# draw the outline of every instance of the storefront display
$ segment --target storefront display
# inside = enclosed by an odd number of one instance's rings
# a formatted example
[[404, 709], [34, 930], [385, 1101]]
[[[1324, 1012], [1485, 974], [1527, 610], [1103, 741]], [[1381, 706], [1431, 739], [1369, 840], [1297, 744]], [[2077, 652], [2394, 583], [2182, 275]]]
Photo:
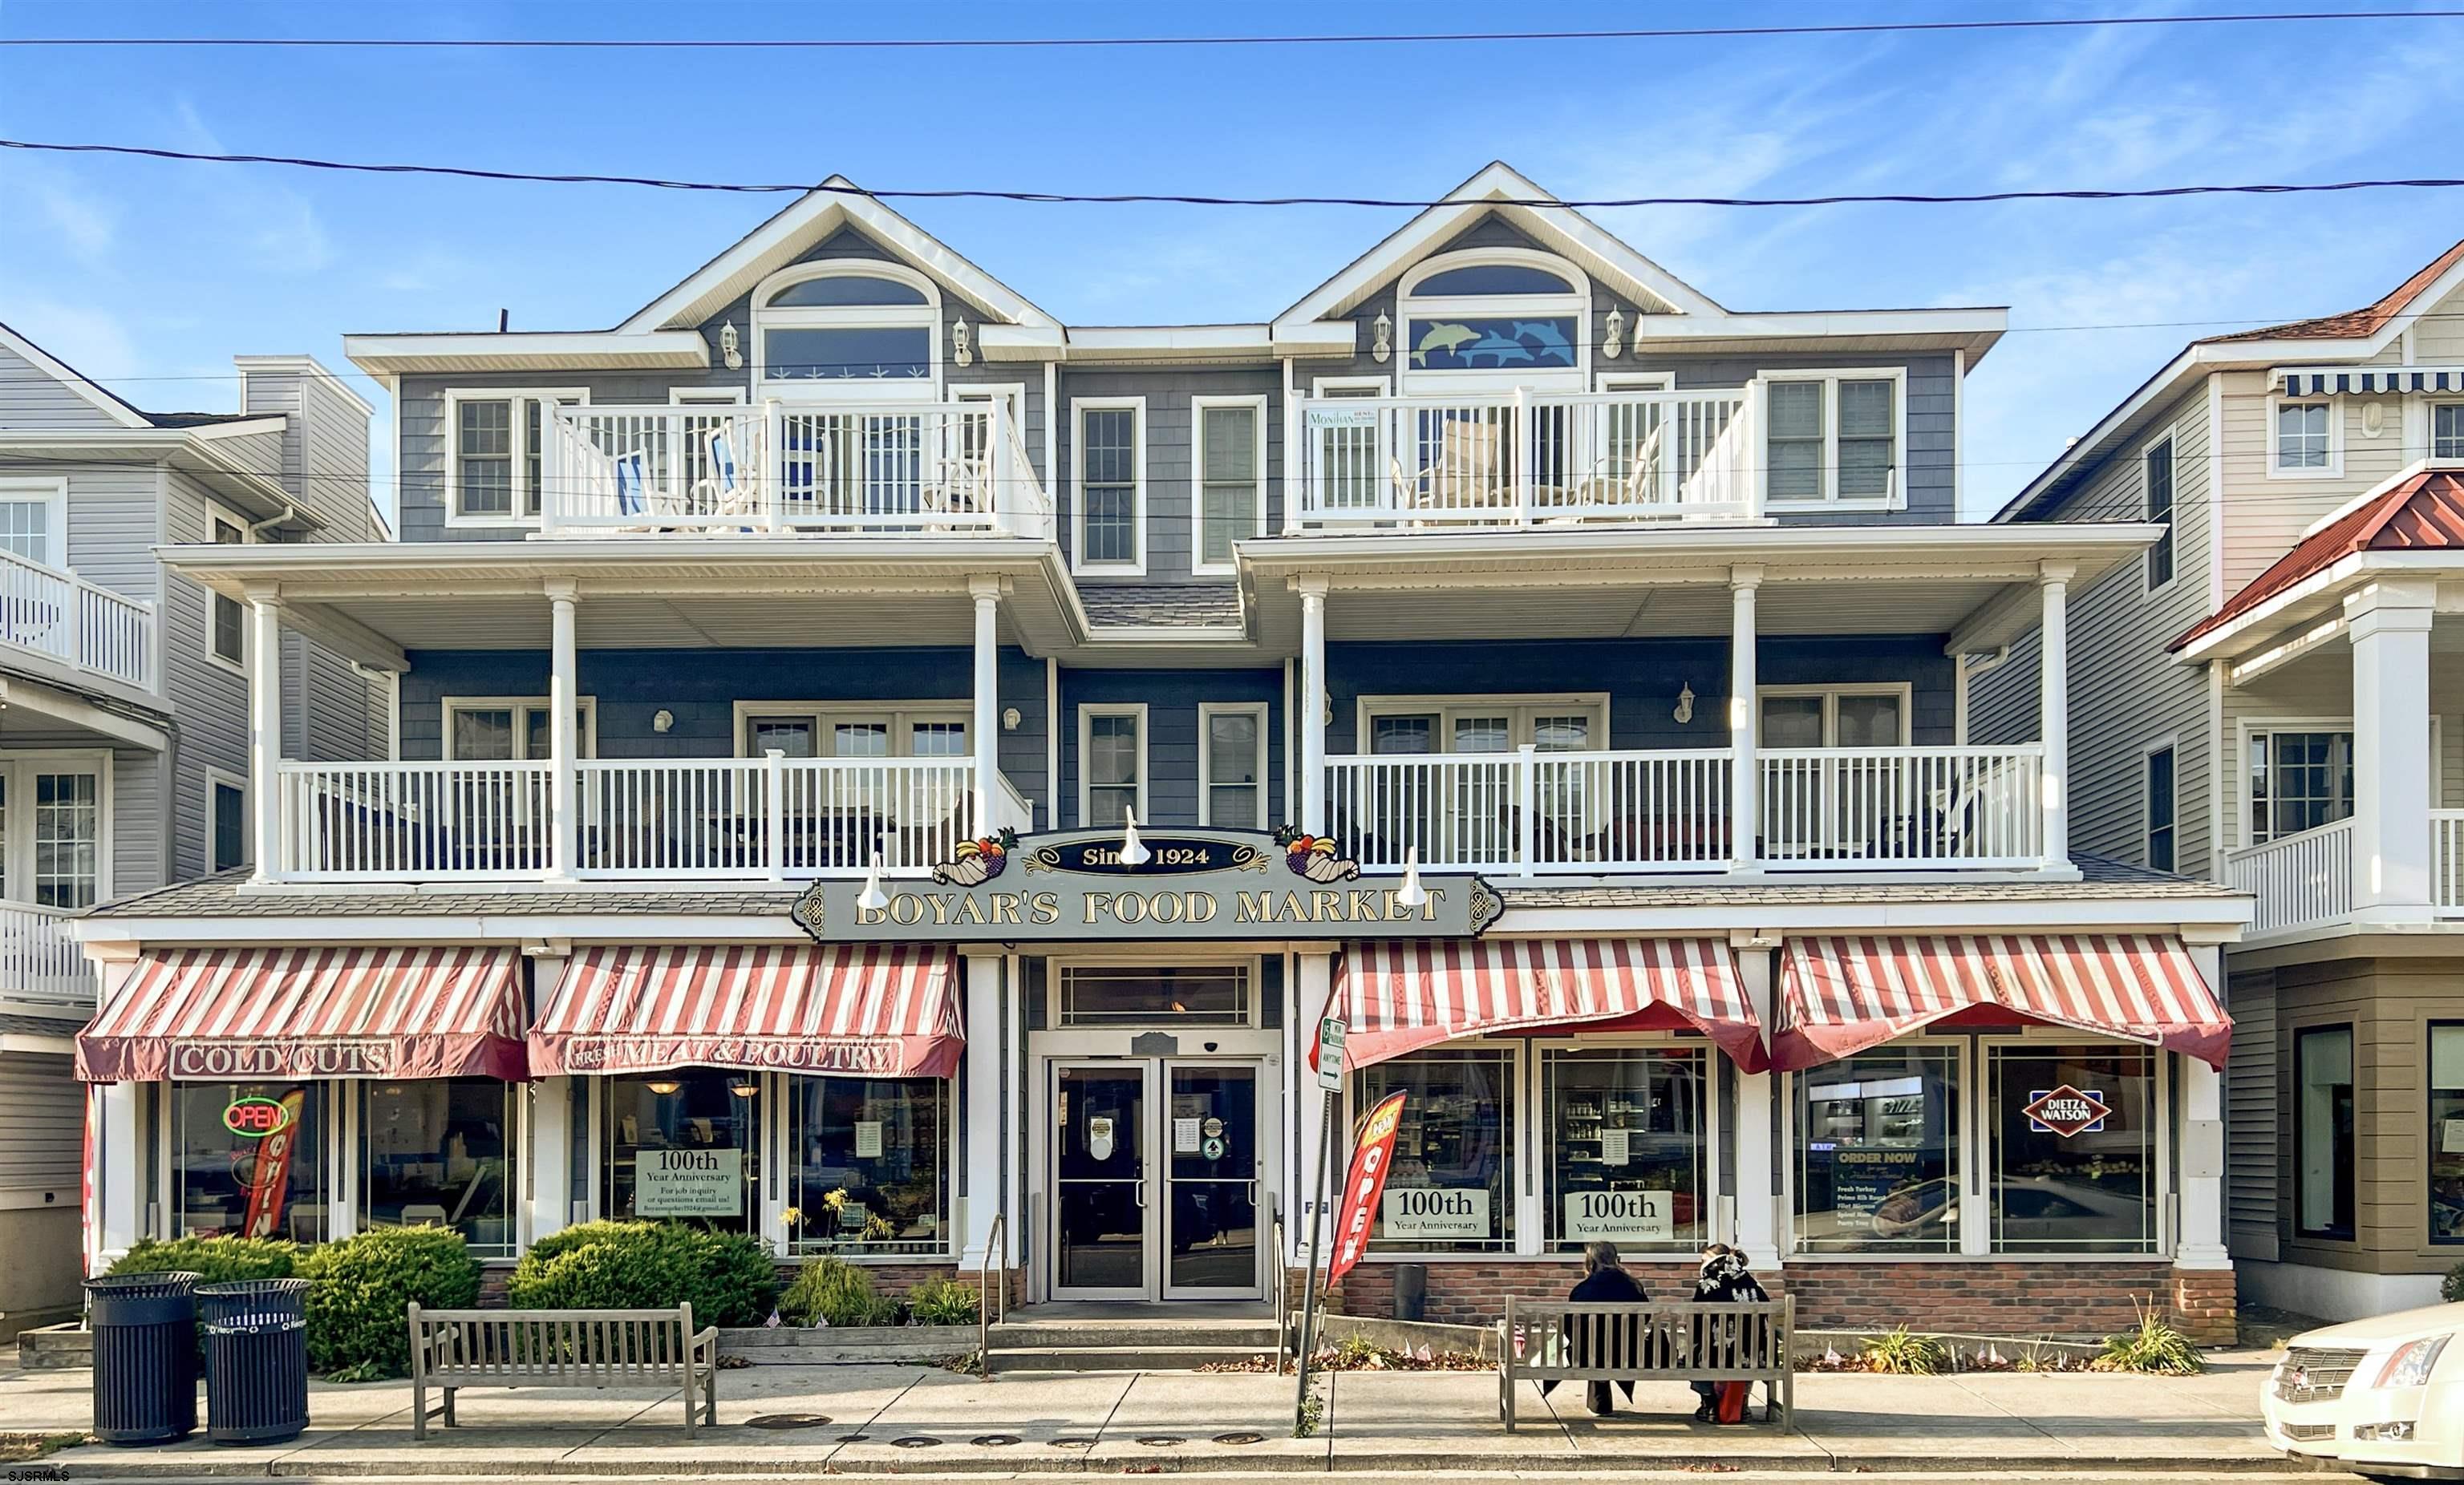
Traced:
[[1591, 1240], [1606, 1239], [1627, 1249], [1699, 1248], [1707, 1236], [1709, 1140], [1705, 1116], [1709, 1053], [1702, 1047], [1625, 1047], [1595, 1050], [1549, 1050], [1544, 1054], [1542, 1097], [1548, 1110], [1547, 1190], [1544, 1207], [1549, 1243], [1556, 1250], [1574, 1250]]
[[1476, 1252], [1512, 1249], [1514, 1183], [1512, 1147], [1516, 1057], [1510, 1049], [1466, 1049], [1416, 1054], [1371, 1066], [1355, 1078], [1355, 1109], [1365, 1111], [1396, 1091], [1407, 1094], [1395, 1149], [1393, 1168], [1381, 1199], [1372, 1251]]
[[1797, 1245], [1809, 1252], [1958, 1253], [1959, 1053], [1957, 1047], [1903, 1044], [1880, 1048], [1820, 1066], [1798, 1077], [1796, 1203]]
[[2433, 1023], [2430, 1029], [2427, 1166], [2430, 1241], [2443, 1245], [2464, 1245], [2464, 1022]]
[[758, 1208], [759, 1078], [753, 1074], [706, 1067], [606, 1079], [603, 1090], [605, 1159], [602, 1214], [608, 1217], [689, 1220], [722, 1230], [753, 1231]]
[[167, 1084], [170, 1132], [173, 1234], [185, 1236], [266, 1236], [318, 1243], [329, 1235], [325, 1164], [326, 1084], [313, 1082], [184, 1082]]
[[518, 1151], [517, 1110], [519, 1087], [492, 1078], [361, 1083], [360, 1127], [362, 1157], [358, 1213], [360, 1227], [429, 1224], [453, 1228], [480, 1256], [510, 1256], [514, 1252], [514, 1163]]
[[937, 1079], [872, 1080], [796, 1077], [784, 1081], [791, 1159], [785, 1225], [788, 1253], [933, 1253], [945, 1249], [950, 1192], [948, 1129], [949, 1081]]
[[2159, 1241], [2155, 1170], [2156, 1055], [2150, 1048], [2117, 1046], [2052, 1048], [1998, 1044], [1987, 1046], [1993, 1176], [1989, 1193], [1992, 1251], [2023, 1253], [2154, 1253]]

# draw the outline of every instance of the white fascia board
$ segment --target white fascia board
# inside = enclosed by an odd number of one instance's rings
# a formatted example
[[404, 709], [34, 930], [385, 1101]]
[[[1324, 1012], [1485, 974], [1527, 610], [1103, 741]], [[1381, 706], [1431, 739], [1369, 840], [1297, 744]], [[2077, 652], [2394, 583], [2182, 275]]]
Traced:
[[1243, 560], [1261, 567], [1317, 568], [1363, 558], [1419, 558], [1494, 560], [1507, 556], [1578, 554], [1626, 557], [1679, 557], [1705, 561], [1764, 563], [1799, 556], [1836, 563], [1844, 557], [1886, 561], [1892, 554], [1931, 560], [1964, 555], [2051, 559], [2127, 556], [2162, 537], [2163, 526], [2140, 522], [2100, 522], [2021, 527], [1975, 525], [1651, 528], [1629, 533], [1583, 530], [1301, 535], [1247, 540], [1238, 545]]
[[1954, 308], [1760, 312], [1733, 312], [1713, 320], [1677, 316], [1645, 315], [1635, 317], [1633, 340], [1637, 345], [1706, 339], [1872, 338], [1892, 336], [1962, 338], [1975, 343], [1978, 356], [2008, 330], [2009, 313], [2006, 307], [1978, 306]]
[[92, 1019], [91, 1007], [78, 1011], [74, 1017], [61, 1016], [62, 1030], [56, 1035], [42, 1035], [28, 1033], [0, 1033], [0, 1055], [55, 1056], [74, 1056], [77, 1031], [85, 1020]]
[[709, 343], [693, 330], [655, 330], [647, 332], [605, 331], [349, 335], [343, 340], [345, 359], [371, 376], [475, 370], [702, 369], [710, 366]]
[[2173, 653], [2181, 664], [2202, 664], [2212, 659], [2232, 659], [2241, 654], [2245, 646], [2234, 642], [2260, 643], [2290, 611], [2327, 595], [2353, 579], [2361, 572], [2364, 554], [2351, 554], [2185, 645]]
[[1274, 355], [1301, 358], [1357, 355], [1358, 330], [1356, 321], [1346, 318], [1269, 326]]
[[1271, 357], [1276, 351], [1267, 326], [1255, 324], [1071, 327], [1067, 331], [1067, 360], [1149, 359], [1185, 357]]
[[1058, 327], [986, 324], [976, 328], [976, 341], [987, 361], [1040, 361], [1059, 359], [1067, 352], [1068, 336]]
[[294, 375], [304, 379], [323, 382], [359, 407], [364, 416], [374, 416], [375, 408], [341, 378], [312, 356], [304, 354], [234, 356], [233, 365], [244, 375], [253, 372], [280, 375]]
[[129, 428], [151, 428], [151, 421], [92, 381], [80, 375], [6, 325], [0, 323], [0, 346], [9, 349], [70, 389], [77, 397], [111, 418], [119, 426]]

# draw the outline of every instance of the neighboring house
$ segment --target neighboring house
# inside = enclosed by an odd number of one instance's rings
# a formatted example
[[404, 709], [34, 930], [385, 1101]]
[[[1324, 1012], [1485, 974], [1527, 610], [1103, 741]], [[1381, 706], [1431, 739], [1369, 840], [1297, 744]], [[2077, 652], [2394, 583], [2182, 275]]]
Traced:
[[[1205, 326], [1069, 326], [843, 180], [802, 198], [608, 331], [349, 336], [346, 354], [392, 393], [400, 542], [181, 550], [174, 569], [247, 608], [251, 635], [303, 634], [399, 678], [399, 753], [322, 762], [280, 749], [291, 697], [262, 677], [256, 868], [118, 903], [78, 926], [111, 994], [79, 1056], [102, 1084], [100, 1249], [173, 1233], [269, 1230], [318, 1240], [385, 1223], [450, 1223], [495, 1261], [588, 1217], [690, 1215], [877, 1267], [882, 1281], [1009, 1266], [1032, 1299], [1262, 1299], [1300, 1259], [1321, 1130], [1311, 1059], [1321, 1010], [1342, 1015], [1350, 1109], [1408, 1094], [1397, 1175], [1346, 1302], [1382, 1310], [1402, 1261], [1423, 1262], [1432, 1317], [1486, 1321], [1502, 1294], [1562, 1295], [1568, 1256], [1595, 1236], [1677, 1273], [1709, 1237], [1737, 1241], [1824, 1322], [2109, 1330], [2159, 1292], [2204, 1336], [2232, 1329], [2218, 1178], [2221, 954], [2248, 909], [2223, 890], [2074, 852], [2060, 800], [2069, 730], [2057, 654], [2044, 727], [1988, 748], [1968, 738], [1968, 671], [2162, 535], [2141, 520], [2027, 529], [1957, 524], [1961, 383], [2005, 327], [1998, 308], [1733, 313], [1495, 164], [1266, 321]], [[203, 1003], [229, 1023], [160, 1034]]]
[[[2345, 314], [2195, 341], [2099, 423], [2000, 513], [2004, 523], [2151, 521], [2167, 529], [2160, 542], [2082, 593], [2071, 615], [2074, 841], [2142, 865], [2216, 878], [2255, 896], [2255, 922], [2230, 957], [2235, 1048], [2231, 1076], [2231, 1236], [2247, 1293], [2315, 1316], [2360, 1316], [2434, 1299], [2440, 1275], [2464, 1259], [2464, 675], [2453, 671], [2453, 614], [2464, 591], [2464, 245], [2458, 243], [2375, 304]], [[2011, 676], [1980, 675], [1971, 700], [1980, 737], [2033, 735], [2035, 637], [2011, 650]]]
[[[80, 1100], [70, 1065], [73, 1035], [95, 1011], [96, 974], [63, 924], [81, 909], [248, 862], [248, 689], [239, 605], [162, 568], [155, 548], [169, 543], [375, 539], [379, 532], [366, 495], [367, 405], [307, 357], [239, 358], [240, 413], [143, 413], [0, 324], [0, 1244], [22, 1259], [0, 1270], [0, 1334], [77, 1305]], [[283, 674], [299, 701], [287, 745], [321, 756], [362, 756], [385, 739], [381, 685], [331, 652], [291, 640]]]

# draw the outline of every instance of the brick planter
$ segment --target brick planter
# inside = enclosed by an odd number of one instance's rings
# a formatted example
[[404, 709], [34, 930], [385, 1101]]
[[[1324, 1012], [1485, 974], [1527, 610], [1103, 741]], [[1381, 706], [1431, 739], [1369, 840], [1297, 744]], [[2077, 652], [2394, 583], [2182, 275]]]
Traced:
[[816, 1365], [930, 1360], [971, 1353], [979, 1346], [979, 1331], [976, 1325], [858, 1327], [797, 1326], [725, 1328], [720, 1331], [719, 1343], [722, 1355], [741, 1356], [754, 1365]]
[[27, 1371], [89, 1368], [94, 1365], [94, 1336], [79, 1321], [62, 1324], [21, 1331], [17, 1337], [19, 1366]]

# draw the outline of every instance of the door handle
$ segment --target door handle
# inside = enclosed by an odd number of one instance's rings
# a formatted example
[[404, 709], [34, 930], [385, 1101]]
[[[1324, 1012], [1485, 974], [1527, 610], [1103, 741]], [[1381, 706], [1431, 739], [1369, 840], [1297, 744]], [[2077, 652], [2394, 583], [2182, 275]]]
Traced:
[[1246, 1189], [1246, 1199], [1253, 1209], [1257, 1206], [1258, 1194], [1258, 1183], [1254, 1178], [1243, 1183]]
[[1145, 1209], [1148, 1205], [1146, 1189], [1148, 1182], [1146, 1177], [1135, 1178], [1135, 1204], [1141, 1209]]

